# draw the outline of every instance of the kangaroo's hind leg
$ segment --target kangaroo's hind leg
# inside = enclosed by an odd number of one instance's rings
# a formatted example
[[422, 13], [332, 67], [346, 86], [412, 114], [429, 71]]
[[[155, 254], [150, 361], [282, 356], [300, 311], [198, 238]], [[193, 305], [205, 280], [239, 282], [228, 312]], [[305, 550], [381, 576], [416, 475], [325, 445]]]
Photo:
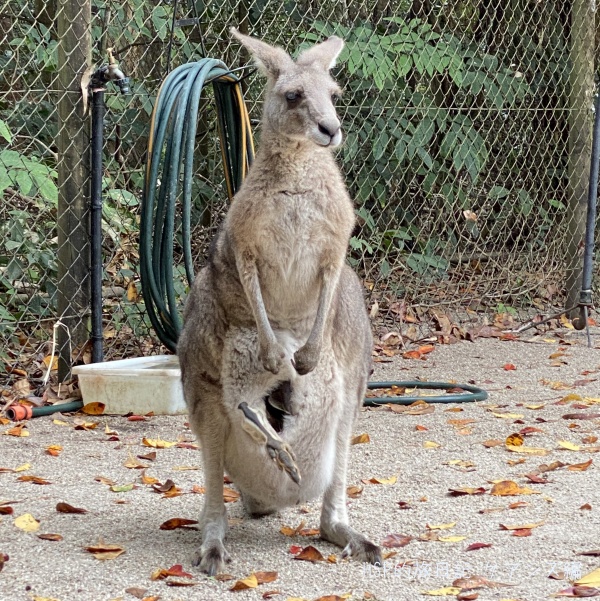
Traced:
[[201, 545], [192, 560], [193, 565], [199, 566], [201, 570], [211, 576], [223, 571], [225, 564], [231, 560], [224, 544], [224, 540], [228, 525], [223, 495], [224, 455], [228, 424], [226, 417], [223, 413], [221, 388], [215, 385], [201, 382], [199, 378], [194, 378], [191, 382], [184, 380], [184, 390], [190, 412], [190, 424], [201, 443], [205, 476], [205, 493], [204, 504], [200, 520], [202, 539]]
[[[382, 557], [380, 548], [369, 540], [362, 534], [355, 530], [349, 525], [346, 504], [346, 478], [351, 432], [354, 419], [353, 415], [346, 414], [342, 418], [338, 426], [335, 445], [335, 462], [332, 480], [325, 492], [322, 507], [320, 523], [320, 532], [323, 539], [343, 548], [343, 556], [352, 556], [359, 560], [374, 564], [382, 565]], [[352, 403], [349, 413], [354, 413], [355, 404]]]

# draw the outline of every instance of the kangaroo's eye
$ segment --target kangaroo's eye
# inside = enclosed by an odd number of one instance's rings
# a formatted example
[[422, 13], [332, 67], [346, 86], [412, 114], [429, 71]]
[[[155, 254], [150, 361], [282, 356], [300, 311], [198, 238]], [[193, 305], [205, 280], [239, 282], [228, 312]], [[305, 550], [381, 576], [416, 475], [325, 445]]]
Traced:
[[292, 103], [296, 102], [301, 98], [301, 94], [298, 92], [286, 92], [285, 97], [288, 102]]
[[331, 97], [332, 102], [335, 104], [340, 100], [340, 96], [338, 94], [334, 93]]

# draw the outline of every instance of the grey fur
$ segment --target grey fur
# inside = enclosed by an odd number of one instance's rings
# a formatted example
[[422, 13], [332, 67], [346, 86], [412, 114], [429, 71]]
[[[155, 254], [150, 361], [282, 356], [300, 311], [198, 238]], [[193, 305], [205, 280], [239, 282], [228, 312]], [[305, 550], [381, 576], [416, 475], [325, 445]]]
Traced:
[[[217, 236], [207, 265], [199, 272], [187, 300], [178, 350], [191, 427], [200, 439], [205, 470], [205, 501], [201, 521], [202, 544], [193, 562], [210, 575], [221, 571], [228, 557], [223, 543], [227, 522], [222, 493], [224, 470], [228, 473], [242, 493], [244, 505], [251, 515], [261, 515], [323, 495], [320, 536], [344, 548], [344, 553], [365, 561], [382, 562], [379, 548], [349, 526], [346, 509], [346, 471], [351, 433], [363, 399], [371, 366], [372, 338], [359, 280], [344, 261], [354, 219], [354, 209], [331, 151], [342, 139], [332, 97], [339, 89], [328, 72], [344, 43], [335, 37], [304, 52], [298, 65], [282, 50], [232, 31], [234, 35], [253, 52], [268, 76], [260, 151]], [[280, 433], [267, 420], [265, 398], [283, 382], [292, 384]], [[302, 94], [290, 104], [289, 92]], [[299, 483], [287, 475], [297, 469]]]

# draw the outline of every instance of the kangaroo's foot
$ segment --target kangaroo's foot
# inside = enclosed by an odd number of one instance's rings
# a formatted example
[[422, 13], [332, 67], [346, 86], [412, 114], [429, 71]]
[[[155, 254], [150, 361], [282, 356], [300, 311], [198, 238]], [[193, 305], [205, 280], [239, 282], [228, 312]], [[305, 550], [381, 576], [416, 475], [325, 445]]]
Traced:
[[197, 566], [210, 577], [223, 572], [226, 563], [230, 563], [231, 559], [223, 544], [222, 540], [218, 539], [211, 539], [204, 542], [192, 558], [192, 565]]
[[274, 460], [279, 469], [284, 470], [296, 484], [300, 484], [300, 476], [293, 452], [290, 446], [281, 439], [269, 424], [266, 418], [259, 412], [249, 407], [246, 402], [242, 402], [237, 406], [243, 413], [245, 418], [243, 425], [244, 430], [259, 444], [264, 444], [270, 457]]
[[379, 547], [370, 541], [363, 535], [346, 524], [340, 522], [325, 524], [321, 521], [320, 532], [321, 538], [343, 548], [342, 557], [352, 557], [360, 561], [382, 566], [383, 564], [382, 554]]
[[283, 348], [275, 338], [273, 340], [259, 345], [259, 359], [265, 370], [269, 371], [274, 374], [278, 373], [283, 365], [283, 362], [285, 358], [285, 352]]

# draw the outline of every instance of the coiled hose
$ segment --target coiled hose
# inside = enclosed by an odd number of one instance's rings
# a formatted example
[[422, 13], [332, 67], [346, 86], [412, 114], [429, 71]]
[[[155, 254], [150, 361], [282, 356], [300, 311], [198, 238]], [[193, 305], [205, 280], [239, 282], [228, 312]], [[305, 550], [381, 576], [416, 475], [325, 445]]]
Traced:
[[[181, 210], [183, 254], [186, 276], [190, 285], [194, 278], [191, 248], [191, 199], [194, 150], [200, 98], [206, 84], [212, 84], [215, 98], [219, 135], [228, 196], [231, 200], [242, 183], [254, 157], [254, 150], [249, 116], [243, 98], [239, 78], [220, 60], [206, 58], [196, 62], [182, 65], [169, 74], [159, 90], [151, 119], [144, 191], [141, 208], [140, 256], [142, 293], [151, 323], [162, 343], [174, 353], [182, 324], [173, 284], [174, 276], [173, 267], [176, 200], [181, 195]], [[487, 392], [472, 385], [414, 381], [409, 382], [369, 382], [368, 389], [382, 389], [394, 387], [441, 390], [462, 389], [465, 393], [434, 396], [372, 397], [364, 399], [366, 407], [388, 403], [406, 405], [422, 399], [430, 403], [454, 403], [487, 400]]]

